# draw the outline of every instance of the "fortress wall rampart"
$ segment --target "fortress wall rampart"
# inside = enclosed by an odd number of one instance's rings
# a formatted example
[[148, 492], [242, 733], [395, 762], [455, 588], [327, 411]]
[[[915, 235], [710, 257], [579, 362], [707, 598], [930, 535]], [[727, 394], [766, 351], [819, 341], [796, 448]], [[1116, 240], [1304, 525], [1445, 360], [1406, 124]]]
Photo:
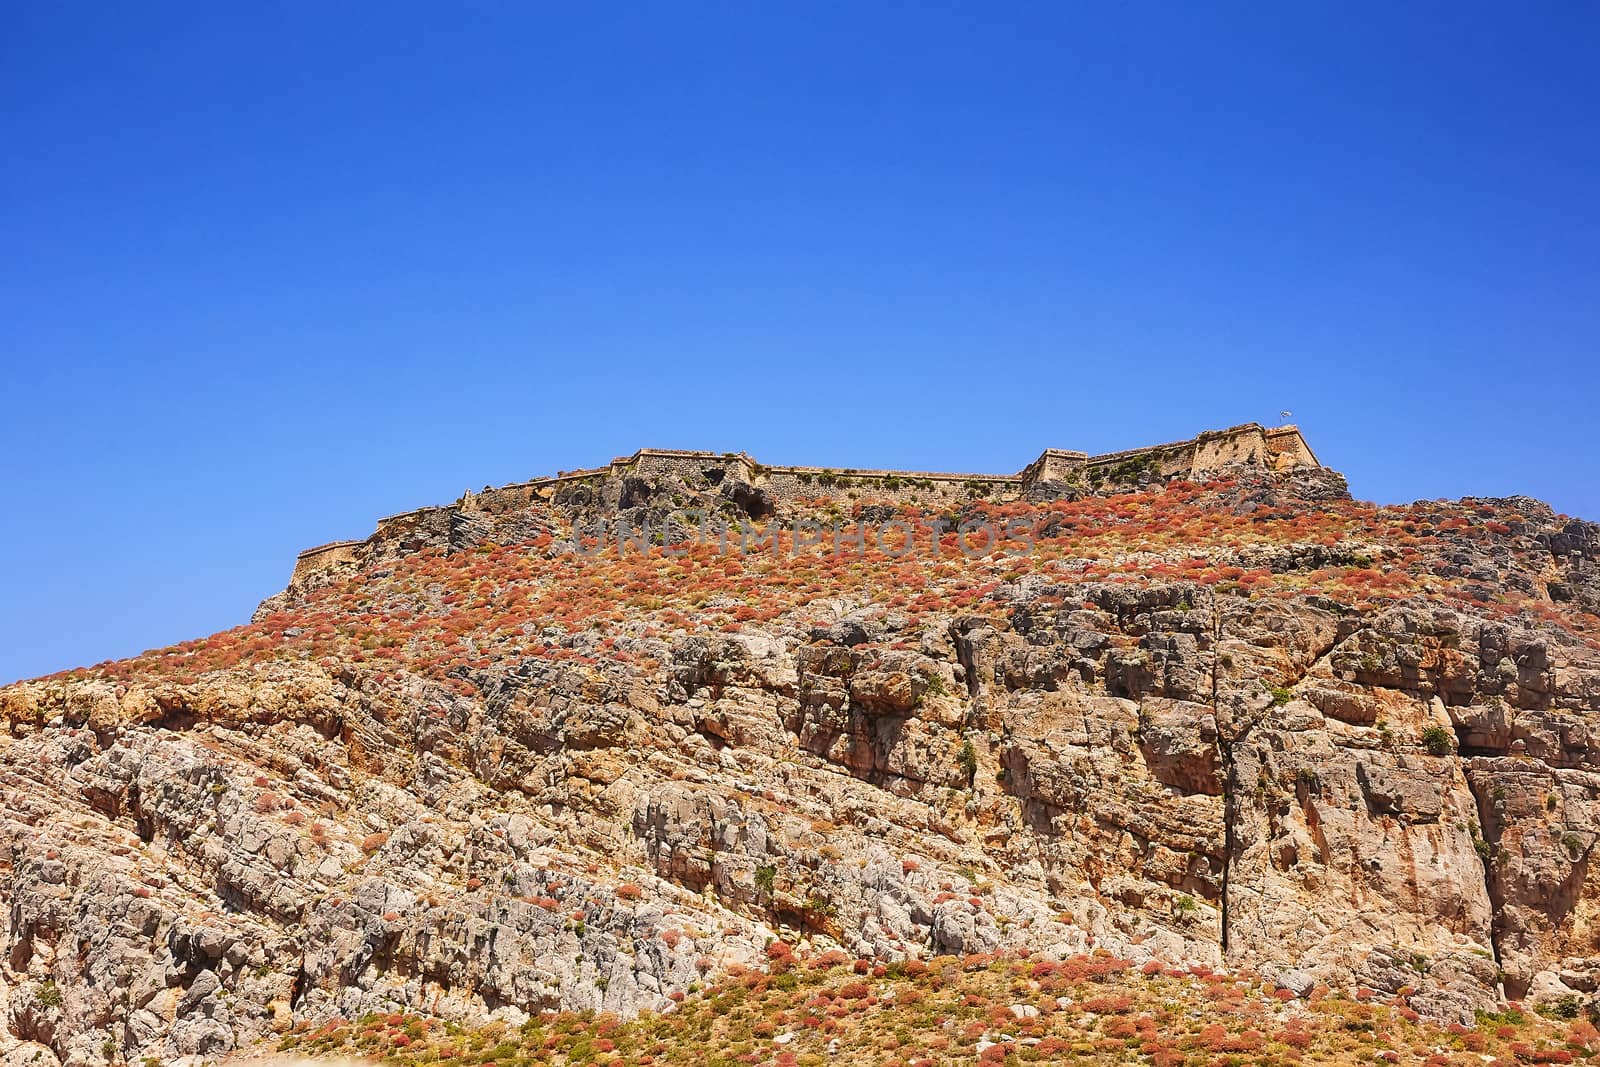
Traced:
[[1265, 430], [1258, 425], [1251, 425], [1200, 435], [1196, 440], [1192, 469], [1196, 473], [1226, 466], [1247, 463], [1265, 465], [1267, 454]]
[[614, 472], [645, 477], [674, 477], [690, 480], [698, 477], [717, 485], [728, 476], [749, 482], [756, 472], [757, 464], [743, 453], [720, 454], [708, 452], [686, 452], [663, 450], [642, 450], [627, 460], [625, 466], [613, 465]]
[[1264, 431], [1269, 459], [1275, 470], [1299, 466], [1321, 467], [1320, 463], [1296, 425], [1287, 425]]
[[308, 549], [298, 554], [291, 578], [291, 584], [300, 584], [313, 575], [345, 563], [355, 563], [359, 561], [360, 551], [365, 542], [359, 541], [338, 541]]
[[998, 500], [1015, 499], [1020, 493], [1023, 484], [1020, 476], [969, 475], [928, 472], [798, 467], [772, 467], [756, 478], [755, 484], [776, 501], [787, 503], [802, 500], [830, 500], [848, 508], [867, 496], [874, 502], [897, 504], [923, 504], [940, 505], [976, 495]]
[[453, 508], [447, 507], [428, 507], [390, 517], [380, 521], [373, 535], [368, 539], [367, 544], [385, 554], [398, 550], [410, 551], [426, 543], [438, 543], [448, 538]]
[[1087, 453], [1054, 449], [1047, 449], [1032, 463], [1019, 474], [1018, 478], [1025, 486], [1044, 481], [1073, 481], [1079, 479], [1085, 472], [1088, 462]]
[[489, 489], [471, 496], [469, 502], [472, 507], [497, 515], [515, 512], [543, 500], [540, 491], [547, 481], [521, 483]]
[[1281, 434], [1282, 443], [1275, 448], [1270, 445], [1278, 431], [1269, 431], [1257, 424], [1252, 423], [1204, 433], [1190, 440], [1093, 456], [1088, 462], [1091, 480], [1100, 480], [1109, 475], [1126, 475], [1146, 468], [1164, 477], [1197, 475], [1223, 467], [1241, 464], [1271, 465], [1278, 469], [1299, 465], [1320, 466], [1295, 428], [1288, 427], [1289, 434]]
[[1090, 482], [1100, 482], [1109, 477], [1115, 480], [1122, 480], [1146, 469], [1165, 477], [1190, 474], [1194, 467], [1196, 443], [1191, 440], [1094, 456], [1087, 460], [1086, 469]]
[[613, 462], [612, 473], [645, 477], [673, 477], [715, 485], [729, 476], [755, 485], [776, 501], [831, 500], [847, 507], [865, 496], [884, 503], [940, 503], [979, 494], [998, 499], [1013, 499], [1020, 491], [1023, 476], [854, 468], [830, 468], [814, 466], [764, 466], [744, 453], [720, 453], [700, 451], [642, 450]]
[[1278, 470], [1322, 466], [1297, 427], [1290, 425], [1269, 429], [1251, 422], [1177, 442], [1091, 456], [1075, 451], [1048, 449], [1018, 474], [1008, 475], [800, 466], [763, 466], [747, 454], [688, 450], [642, 449], [597, 468], [562, 472], [557, 475], [468, 494], [455, 507], [427, 507], [381, 519], [367, 541], [343, 541], [306, 550], [298, 556], [292, 581], [369, 555], [448, 539], [452, 513], [459, 509], [506, 514], [552, 499], [566, 487], [596, 483], [615, 476], [673, 477], [704, 485], [718, 484], [730, 477], [756, 485], [776, 501], [827, 500], [848, 508], [863, 500], [893, 504], [942, 506], [976, 496], [998, 501], [1016, 500], [1037, 482], [1086, 480], [1092, 486], [1127, 480], [1148, 471], [1162, 477], [1188, 477], [1235, 464], [1252, 463]]

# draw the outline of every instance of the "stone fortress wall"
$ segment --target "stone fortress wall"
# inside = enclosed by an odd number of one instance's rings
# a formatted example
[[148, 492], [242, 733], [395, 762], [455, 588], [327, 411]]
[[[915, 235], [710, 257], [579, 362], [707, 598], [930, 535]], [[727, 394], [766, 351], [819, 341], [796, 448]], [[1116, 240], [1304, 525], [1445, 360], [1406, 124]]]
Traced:
[[1082, 452], [1048, 449], [1017, 474], [982, 474], [804, 466], [767, 466], [742, 452], [640, 449], [605, 466], [468, 493], [452, 507], [428, 507], [385, 518], [367, 541], [337, 541], [299, 553], [291, 582], [298, 583], [320, 571], [359, 560], [362, 546], [375, 543], [404, 543], [442, 524], [447, 526], [455, 512], [466, 510], [502, 514], [552, 499], [562, 488], [616, 477], [663, 478], [703, 478], [714, 484], [730, 477], [758, 487], [773, 501], [822, 500], [846, 505], [864, 497], [883, 502], [936, 505], [977, 495], [996, 501], [1018, 500], [1043, 483], [1061, 483], [1093, 489], [1137, 480], [1146, 473], [1158, 478], [1193, 477], [1228, 466], [1250, 464], [1273, 470], [1322, 466], [1296, 426], [1269, 427], [1248, 423], [1222, 430], [1204, 432], [1189, 440], [1092, 456]]
[[301, 584], [313, 574], [342, 564], [359, 562], [359, 551], [366, 542], [358, 540], [347, 540], [333, 542], [304, 550], [298, 554], [290, 582], [291, 586]]

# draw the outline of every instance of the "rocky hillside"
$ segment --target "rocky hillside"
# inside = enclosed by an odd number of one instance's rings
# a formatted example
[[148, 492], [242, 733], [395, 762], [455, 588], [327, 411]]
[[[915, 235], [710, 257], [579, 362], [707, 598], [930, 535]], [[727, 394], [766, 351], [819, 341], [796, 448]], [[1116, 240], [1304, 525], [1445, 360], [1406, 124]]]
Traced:
[[[610, 477], [516, 507], [483, 508], [473, 496], [375, 536], [263, 604], [249, 625], [146, 655], [0, 689], [0, 1015], [5, 1063], [195, 1063], [272, 1036], [378, 1015], [516, 1027], [541, 1011], [656, 1011], [769, 957], [774, 943], [877, 965], [986, 954], [1226, 971], [1290, 999], [1356, 989], [1439, 1024], [1466, 1023], [1515, 999], [1577, 1011], [1600, 984], [1600, 872], [1590, 872], [1600, 809], [1600, 530], [1523, 497], [1381, 507], [1351, 501], [1336, 473], [1237, 466], [1200, 485], [1130, 469], [1123, 485], [1044, 484], [1023, 502], [960, 498], [771, 500], [756, 480]], [[775, 536], [779, 551], [749, 552], [660, 530], [689, 508]], [[920, 542], [903, 556], [882, 542], [808, 533], [856, 521], [910, 524]], [[932, 519], [1016, 532], [970, 553]], [[602, 519], [658, 531], [628, 547], [584, 541]]]
[[1436, 1025], [1405, 1005], [1405, 996], [1380, 996], [1373, 991], [1333, 992], [1319, 985], [1306, 999], [1270, 982], [1201, 965], [1177, 970], [1154, 960], [1137, 967], [1106, 952], [1055, 960], [983, 953], [886, 964], [848, 960], [836, 949], [803, 960], [777, 940], [765, 968], [734, 967], [702, 991], [675, 1003], [670, 1011], [624, 1018], [568, 1012], [534, 1016], [517, 1028], [499, 1020], [466, 1029], [408, 1013], [372, 1013], [359, 1019], [298, 1024], [276, 1044], [284, 1054], [325, 1057], [342, 1053], [405, 1067], [453, 1062], [521, 1065], [644, 1064], [657, 1067], [768, 1063], [778, 1067], [1057, 1064], [1284, 1067], [1305, 1062], [1335, 1067], [1403, 1063], [1440, 1067], [1578, 1062], [1600, 1058], [1600, 1031], [1564, 999], [1543, 1017], [1514, 1008], [1478, 1014], [1473, 1025]]

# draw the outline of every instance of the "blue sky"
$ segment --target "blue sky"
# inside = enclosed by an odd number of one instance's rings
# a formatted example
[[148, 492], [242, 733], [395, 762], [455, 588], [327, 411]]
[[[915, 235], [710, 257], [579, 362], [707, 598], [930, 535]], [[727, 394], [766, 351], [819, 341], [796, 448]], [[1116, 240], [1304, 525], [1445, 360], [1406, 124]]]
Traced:
[[1600, 9], [1585, 4], [510, 4], [26, 4], [0, 9], [0, 347], [8, 386], [0, 430], [0, 485], [12, 507], [0, 530], [0, 681], [120, 656], [234, 625], [284, 583], [298, 548], [369, 532], [379, 516], [561, 468], [595, 465], [641, 445], [747, 450], [764, 461], [1012, 472], [1047, 446], [1109, 451], [1292, 411], [1321, 455], [1367, 500], [1530, 493], [1569, 513], [1600, 518], [1594, 447], [1600, 383]]

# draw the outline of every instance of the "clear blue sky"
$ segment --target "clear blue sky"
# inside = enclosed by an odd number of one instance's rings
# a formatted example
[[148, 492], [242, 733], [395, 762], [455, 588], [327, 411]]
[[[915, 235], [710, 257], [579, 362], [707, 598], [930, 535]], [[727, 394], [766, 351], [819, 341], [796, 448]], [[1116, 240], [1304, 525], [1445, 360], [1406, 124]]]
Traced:
[[1293, 411], [1315, 447], [1368, 500], [1527, 492], [1571, 513], [1600, 518], [1594, 435], [1600, 384], [1600, 9], [1590, 4], [1039, 4], [177, 4], [10, 2], [0, 12], [0, 341], [6, 388], [0, 427], [0, 681], [131, 653], [237, 624], [285, 581], [298, 548], [368, 533], [379, 516], [556, 469], [593, 465], [642, 445], [746, 450], [767, 461], [1012, 472], [1047, 446], [1108, 451]]

